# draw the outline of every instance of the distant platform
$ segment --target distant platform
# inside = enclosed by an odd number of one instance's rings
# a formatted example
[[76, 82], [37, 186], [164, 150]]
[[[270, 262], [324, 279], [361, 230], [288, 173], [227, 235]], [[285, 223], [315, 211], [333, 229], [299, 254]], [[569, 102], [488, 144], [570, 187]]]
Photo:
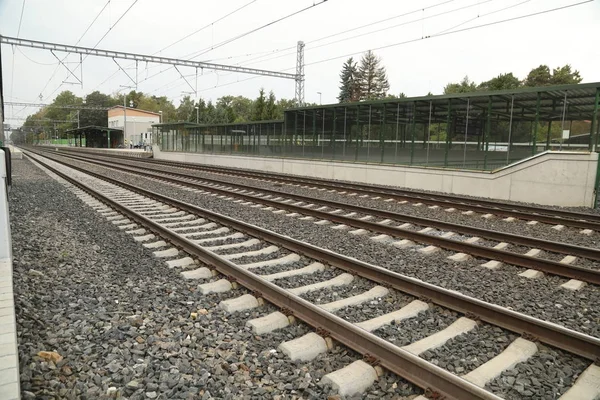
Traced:
[[86, 152], [90, 153], [99, 154], [116, 154], [128, 157], [137, 158], [151, 158], [153, 155], [152, 151], [146, 151], [143, 149], [135, 149], [115, 148], [117, 149], [109, 148], [99, 148], [77, 147], [57, 146], [53, 146], [49, 145], [44, 147], [61, 149], [59, 150], [63, 151]]

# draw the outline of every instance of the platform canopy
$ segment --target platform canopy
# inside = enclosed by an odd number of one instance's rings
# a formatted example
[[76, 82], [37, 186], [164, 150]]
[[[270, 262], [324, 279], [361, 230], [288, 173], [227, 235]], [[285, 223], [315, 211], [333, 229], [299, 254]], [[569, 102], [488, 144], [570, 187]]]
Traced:
[[[512, 105], [512, 121], [551, 121], [562, 120], [564, 114], [567, 120], [590, 120], [594, 111], [597, 91], [600, 87], [600, 83], [589, 83], [553, 86], [520, 88], [495, 91], [481, 91], [404, 98], [391, 98], [379, 100], [344, 103], [288, 109], [287, 112], [315, 110], [326, 110], [361, 107], [381, 110], [385, 107], [390, 116], [397, 117], [395, 106], [415, 105], [416, 109], [417, 122], [429, 122], [430, 105], [433, 112], [432, 122], [446, 122], [444, 118], [449, 111], [466, 114], [467, 107], [472, 111], [490, 112], [495, 116], [510, 118]], [[565, 103], [567, 108], [562, 109]]]
[[72, 135], [75, 139], [75, 144], [81, 147], [106, 148], [117, 148], [119, 145], [123, 145], [123, 130], [113, 128], [98, 126], [87, 126], [85, 127], [76, 128], [65, 131], [67, 135]]

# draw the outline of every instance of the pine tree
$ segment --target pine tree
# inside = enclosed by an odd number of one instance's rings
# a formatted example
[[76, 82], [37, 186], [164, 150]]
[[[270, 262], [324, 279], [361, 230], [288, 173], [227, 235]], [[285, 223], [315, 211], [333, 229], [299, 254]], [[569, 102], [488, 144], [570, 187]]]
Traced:
[[357, 64], [351, 56], [344, 64], [341, 71], [340, 76], [341, 81], [340, 92], [338, 99], [341, 103], [346, 102], [358, 101], [360, 98], [360, 89], [358, 79], [358, 73]]
[[360, 92], [361, 93], [360, 100], [369, 100], [385, 98], [390, 87], [387, 78], [385, 67], [381, 66], [381, 59], [375, 55], [372, 51], [368, 51], [362, 58], [358, 73]]
[[261, 88], [259, 93], [259, 97], [255, 100], [254, 104], [254, 108], [252, 118], [252, 120], [256, 121], [260, 121], [265, 119], [266, 111], [266, 102], [265, 93], [263, 88]]
[[275, 96], [273, 92], [274, 91], [270, 91], [268, 99], [266, 104], [265, 111], [265, 116], [266, 120], [272, 120], [276, 119], [277, 115], [276, 97]]

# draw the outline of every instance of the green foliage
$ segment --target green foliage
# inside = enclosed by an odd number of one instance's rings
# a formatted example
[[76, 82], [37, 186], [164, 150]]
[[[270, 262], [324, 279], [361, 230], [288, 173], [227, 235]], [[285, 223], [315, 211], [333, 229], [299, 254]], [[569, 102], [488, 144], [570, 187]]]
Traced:
[[476, 90], [482, 90], [489, 91], [498, 90], [513, 89], [517, 88], [521, 86], [521, 81], [511, 73], [507, 73], [505, 74], [501, 74], [491, 80], [480, 83]]
[[370, 50], [362, 56], [358, 72], [360, 95], [360, 100], [372, 100], [385, 98], [390, 87], [387, 78], [385, 67], [381, 66], [381, 59]]
[[269, 97], [266, 104], [266, 108], [265, 113], [266, 120], [271, 120], [276, 119], [277, 111], [276, 97], [275, 96], [272, 90], [269, 94]]
[[524, 81], [524, 86], [535, 87], [549, 85], [551, 84], [552, 76], [549, 67], [546, 65], [541, 65], [531, 70], [527, 76]]
[[468, 76], [465, 76], [460, 83], [448, 83], [444, 88], [444, 94], [468, 93], [476, 91], [477, 86], [476, 86], [475, 82], [469, 80]]
[[573, 72], [571, 65], [567, 64], [565, 66], [556, 68], [551, 72], [549, 67], [546, 65], [541, 65], [531, 70], [524, 81], [524, 85], [531, 87], [554, 85], [572, 84], [576, 84], [582, 81], [579, 71], [575, 70]]
[[[80, 125], [81, 127], [90, 126], [108, 126], [107, 112], [103, 110], [80, 110], [79, 114]], [[111, 107], [117, 104], [117, 100], [108, 95], [102, 93], [98, 91], [94, 91], [85, 97], [85, 106], [107, 107]]]
[[266, 111], [267, 105], [264, 90], [262, 87], [259, 92], [259, 96], [254, 103], [254, 107], [251, 120], [256, 121], [266, 120], [267, 109]]
[[362, 56], [359, 67], [352, 57], [345, 62], [340, 73], [340, 92], [338, 96], [338, 100], [343, 103], [357, 101], [382, 99], [395, 97], [387, 94], [390, 88], [385, 68], [381, 64], [381, 59], [375, 55], [372, 51], [368, 51]]
[[351, 56], [343, 65], [340, 75], [340, 94], [338, 95], [338, 99], [341, 103], [358, 101], [360, 98], [360, 84], [359, 80], [357, 63], [356, 63]]
[[583, 81], [578, 70], [572, 71], [570, 65], [566, 64], [565, 66], [553, 69], [552, 84], [558, 85], [567, 84], [576, 84]]

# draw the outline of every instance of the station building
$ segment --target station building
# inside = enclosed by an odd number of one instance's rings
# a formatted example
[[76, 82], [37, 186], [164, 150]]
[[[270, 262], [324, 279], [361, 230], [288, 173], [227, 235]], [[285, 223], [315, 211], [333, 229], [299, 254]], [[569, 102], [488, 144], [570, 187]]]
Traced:
[[108, 111], [108, 127], [112, 129], [118, 129], [124, 132], [123, 137], [125, 146], [133, 143], [135, 145], [149, 145], [152, 143], [151, 130], [151, 126], [160, 122], [160, 114], [158, 113], [127, 107], [119, 106], [112, 107]]

